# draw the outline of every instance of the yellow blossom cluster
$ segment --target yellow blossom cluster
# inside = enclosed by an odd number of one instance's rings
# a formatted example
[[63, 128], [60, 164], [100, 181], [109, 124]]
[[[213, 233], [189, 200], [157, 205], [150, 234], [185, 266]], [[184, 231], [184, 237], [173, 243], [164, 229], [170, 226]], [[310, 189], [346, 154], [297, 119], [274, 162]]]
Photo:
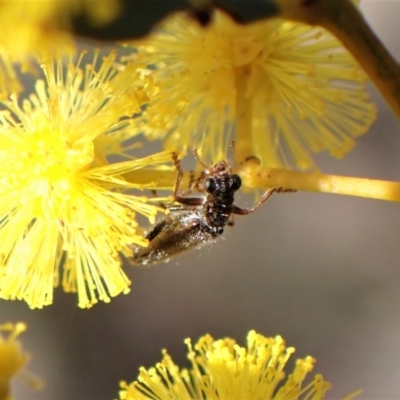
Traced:
[[9, 323], [0, 325], [0, 400], [12, 400], [10, 389], [11, 380], [15, 377], [19, 375], [33, 385], [39, 388], [40, 384], [38, 378], [31, 377], [26, 374], [21, 374], [21, 371], [29, 360], [29, 356], [23, 351], [20, 343], [17, 339], [20, 334], [26, 330], [26, 327], [24, 323], [17, 323], [15, 324]]
[[270, 19], [247, 25], [238, 24], [222, 12], [216, 11], [210, 25], [206, 29], [183, 13], [168, 18], [151, 36], [127, 44], [136, 50], [128, 59], [139, 60], [148, 66], [147, 73], [155, 78], [160, 88], [159, 95], [154, 98], [142, 115], [143, 127], [149, 139], [162, 138], [167, 149], [178, 142], [187, 148], [197, 147], [209, 161], [223, 159], [231, 139], [236, 141], [237, 159], [240, 163], [250, 157], [257, 157], [265, 167], [296, 167], [302, 169], [317, 169], [310, 153], [325, 151], [336, 157], [341, 157], [355, 145], [354, 138], [366, 132], [375, 118], [375, 107], [369, 100], [364, 88], [366, 76], [353, 58], [333, 36], [323, 29], [278, 19]]
[[119, 158], [124, 154], [120, 145], [129, 131], [130, 119], [122, 119], [139, 112], [143, 102], [147, 100], [147, 81], [137, 78], [134, 85], [135, 71], [125, 69], [121, 74], [113, 68], [115, 53], [101, 59], [96, 51], [90, 63], [80, 67], [84, 53], [74, 62], [71, 55], [65, 62], [44, 52], [39, 60], [45, 79], [36, 81], [35, 92], [21, 102], [15, 95], [3, 105], [7, 108], [0, 113], [0, 160], [2, 167], [0, 174], [0, 297], [4, 299], [23, 299], [33, 308], [51, 304], [54, 286], [61, 284], [66, 291], [78, 292], [79, 306], [88, 307], [98, 300], [109, 301], [110, 297], [129, 290], [130, 281], [121, 268], [120, 254], [130, 254], [130, 244], [146, 245], [146, 241], [137, 231], [136, 211], [142, 214], [153, 223], [158, 209], [148, 203], [147, 197], [127, 192], [133, 189], [155, 188], [156, 184], [143, 174], [141, 183], [127, 182], [122, 175], [126, 172], [163, 167], [171, 160], [170, 154], [165, 152], [142, 158], [110, 163], [109, 157], [118, 151]]
[[102, 0], [96, 1], [94, 6], [93, 0], [41, 0], [40, 2], [28, 0], [0, 0], [0, 24], [2, 31], [0, 38], [0, 100], [5, 98], [12, 93], [19, 93], [24, 89], [19, 81], [15, 63], [20, 65], [22, 71], [31, 70], [35, 67], [32, 61], [32, 55], [42, 51], [70, 51], [74, 46], [73, 38], [68, 29], [74, 16], [78, 14], [85, 14], [92, 24], [101, 25], [115, 18], [120, 11], [121, 4], [119, 0]]
[[285, 372], [286, 365], [294, 349], [286, 346], [284, 340], [279, 336], [274, 338], [262, 336], [254, 331], [250, 331], [247, 337], [247, 347], [241, 347], [232, 339], [215, 340], [209, 335], [202, 336], [193, 347], [189, 338], [185, 342], [188, 347], [188, 358], [191, 364], [191, 369], [180, 369], [164, 349], [162, 361], [154, 367], [149, 369], [141, 368], [138, 380], [129, 384], [121, 382], [120, 400], [143, 400], [147, 399], [158, 400], [176, 399], [183, 400], [193, 399], [210, 400], [228, 399], [233, 400], [251, 399], [276, 400], [322, 400], [331, 386], [321, 375], [315, 375], [313, 379], [309, 380], [308, 375], [313, 369], [316, 360], [311, 357], [297, 360], [293, 371], [288, 376]]
[[71, 34], [67, 32], [65, 28], [69, 27], [72, 18], [76, 15], [81, 13], [85, 13], [93, 24], [100, 25], [111, 21], [117, 16], [120, 11], [121, 5], [119, 0], [102, 0], [94, 2], [91, 0], [41, 0], [40, 4], [35, 1], [7, 0], [0, 0], [0, 25], [2, 28], [2, 34], [0, 38], [0, 49], [2, 53], [7, 52], [15, 57], [19, 57], [41, 49], [47, 49], [71, 43]]

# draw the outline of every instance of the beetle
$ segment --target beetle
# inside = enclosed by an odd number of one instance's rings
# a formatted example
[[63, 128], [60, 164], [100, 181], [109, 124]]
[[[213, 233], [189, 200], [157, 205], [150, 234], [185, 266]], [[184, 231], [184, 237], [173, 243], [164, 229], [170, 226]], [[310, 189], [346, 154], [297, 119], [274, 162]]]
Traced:
[[[244, 209], [234, 205], [234, 194], [241, 188], [241, 179], [238, 174], [233, 174], [231, 162], [223, 160], [215, 164], [208, 166], [202, 161], [196, 149], [194, 149], [194, 155], [197, 161], [205, 168], [196, 184], [191, 182], [189, 193], [191, 193], [194, 186], [204, 195], [196, 197], [178, 194], [179, 188], [184, 173], [176, 152], [171, 155], [178, 173], [173, 191], [174, 203], [168, 206], [170, 213], [151, 230], [146, 237], [150, 244], [146, 247], [135, 247], [133, 254], [129, 259], [135, 265], [143, 266], [168, 261], [171, 257], [193, 248], [199, 248], [206, 244], [210, 243], [223, 234], [226, 225], [233, 225], [233, 215], [247, 215], [252, 213], [268, 200], [273, 193], [291, 192], [295, 190], [282, 188], [272, 188], [266, 191], [259, 201], [251, 209]], [[234, 153], [234, 142], [232, 142], [232, 148]]]

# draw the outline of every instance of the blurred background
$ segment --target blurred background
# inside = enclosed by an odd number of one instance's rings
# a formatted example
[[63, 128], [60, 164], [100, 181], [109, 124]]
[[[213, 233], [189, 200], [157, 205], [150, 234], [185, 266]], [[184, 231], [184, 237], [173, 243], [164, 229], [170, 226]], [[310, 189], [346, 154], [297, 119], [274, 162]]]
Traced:
[[[288, 345], [296, 347], [296, 358], [311, 355], [317, 359], [316, 372], [320, 373], [334, 385], [327, 398], [341, 398], [355, 389], [363, 388], [361, 399], [400, 399], [400, 204], [341, 196], [298, 192], [294, 194], [275, 195], [253, 215], [237, 218], [234, 228], [227, 229], [223, 239], [199, 251], [191, 251], [167, 264], [145, 269], [138, 269], [128, 265], [124, 268], [133, 282], [131, 294], [118, 296], [109, 304], [99, 303], [89, 311], [76, 308], [76, 295], [67, 295], [57, 288], [54, 304], [42, 310], [31, 311], [25, 303], [0, 301], [0, 321], [26, 321], [29, 330], [21, 336], [24, 346], [32, 356], [28, 369], [45, 380], [45, 389], [36, 393], [20, 380], [16, 380], [13, 392], [15, 399], [66, 400], [106, 400], [118, 398], [119, 380], [133, 381], [137, 376], [139, 366], [150, 367], [161, 359], [161, 349], [167, 348], [177, 364], [188, 366], [183, 338], [190, 337], [194, 340], [208, 332], [215, 338], [230, 336], [243, 345], [248, 331], [254, 329], [266, 336], [283, 335]], [[343, 160], [337, 161], [322, 155], [316, 159], [323, 172], [329, 173], [400, 181], [400, 124], [372, 85], [370, 91], [378, 107], [378, 119], [369, 133], [359, 139], [355, 150]], [[400, 58], [399, 0], [362, 0], [361, 7], [372, 27], [396, 58]], [[253, 203], [252, 197], [239, 194], [236, 203], [249, 208]]]

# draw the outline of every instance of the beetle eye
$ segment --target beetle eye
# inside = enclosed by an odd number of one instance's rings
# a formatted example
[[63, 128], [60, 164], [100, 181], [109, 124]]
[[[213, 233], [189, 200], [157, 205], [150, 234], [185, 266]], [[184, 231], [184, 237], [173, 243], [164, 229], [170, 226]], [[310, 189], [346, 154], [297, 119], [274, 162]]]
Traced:
[[232, 182], [231, 186], [234, 191], [238, 190], [241, 186], [242, 182], [241, 183], [241, 179], [238, 175], [234, 174], [236, 175], [232, 175]]
[[213, 193], [216, 189], [216, 183], [214, 179], [212, 178], [207, 178], [204, 183], [204, 189], [209, 193]]

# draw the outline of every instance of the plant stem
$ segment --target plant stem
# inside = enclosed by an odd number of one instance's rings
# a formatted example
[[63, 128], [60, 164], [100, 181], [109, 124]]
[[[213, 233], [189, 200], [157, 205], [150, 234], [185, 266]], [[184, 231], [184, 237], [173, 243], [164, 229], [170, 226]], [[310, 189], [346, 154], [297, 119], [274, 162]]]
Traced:
[[[354, 177], [349, 177], [316, 173], [300, 172], [296, 171], [262, 167], [254, 163], [246, 162], [237, 172], [241, 177], [243, 182], [243, 186], [250, 188], [263, 188], [280, 187], [296, 189], [298, 190], [345, 195], [390, 201], [400, 202], [400, 182], [387, 181]], [[143, 169], [124, 174], [124, 178], [137, 184], [147, 184], [150, 182], [157, 182], [156, 188], [162, 190], [172, 190], [176, 177], [176, 171], [162, 171], [150, 170], [146, 171]], [[185, 173], [182, 181], [181, 188], [187, 188], [189, 180], [189, 174]]]
[[248, 163], [243, 166], [239, 172], [245, 186], [257, 188], [264, 188], [279, 187], [290, 188], [305, 191], [309, 191], [345, 195], [400, 202], [400, 182], [395, 182], [353, 177], [348, 177], [315, 173], [300, 172], [296, 171], [267, 168], [257, 165]]
[[247, 72], [245, 68], [241, 68], [237, 73], [236, 78], [236, 123], [235, 146], [235, 157], [237, 162], [240, 163], [244, 162], [246, 158], [253, 154], [252, 137], [252, 104], [251, 99], [246, 95], [247, 89]]
[[[169, 170], [163, 171], [151, 169], [142, 168], [142, 169], [133, 171], [123, 174], [124, 179], [131, 183], [147, 185], [154, 183], [154, 189], [159, 190], [167, 190], [171, 191], [173, 188], [176, 180], [177, 172], [174, 170]], [[182, 188], [187, 188], [189, 181], [189, 174], [184, 174], [181, 185]]]

